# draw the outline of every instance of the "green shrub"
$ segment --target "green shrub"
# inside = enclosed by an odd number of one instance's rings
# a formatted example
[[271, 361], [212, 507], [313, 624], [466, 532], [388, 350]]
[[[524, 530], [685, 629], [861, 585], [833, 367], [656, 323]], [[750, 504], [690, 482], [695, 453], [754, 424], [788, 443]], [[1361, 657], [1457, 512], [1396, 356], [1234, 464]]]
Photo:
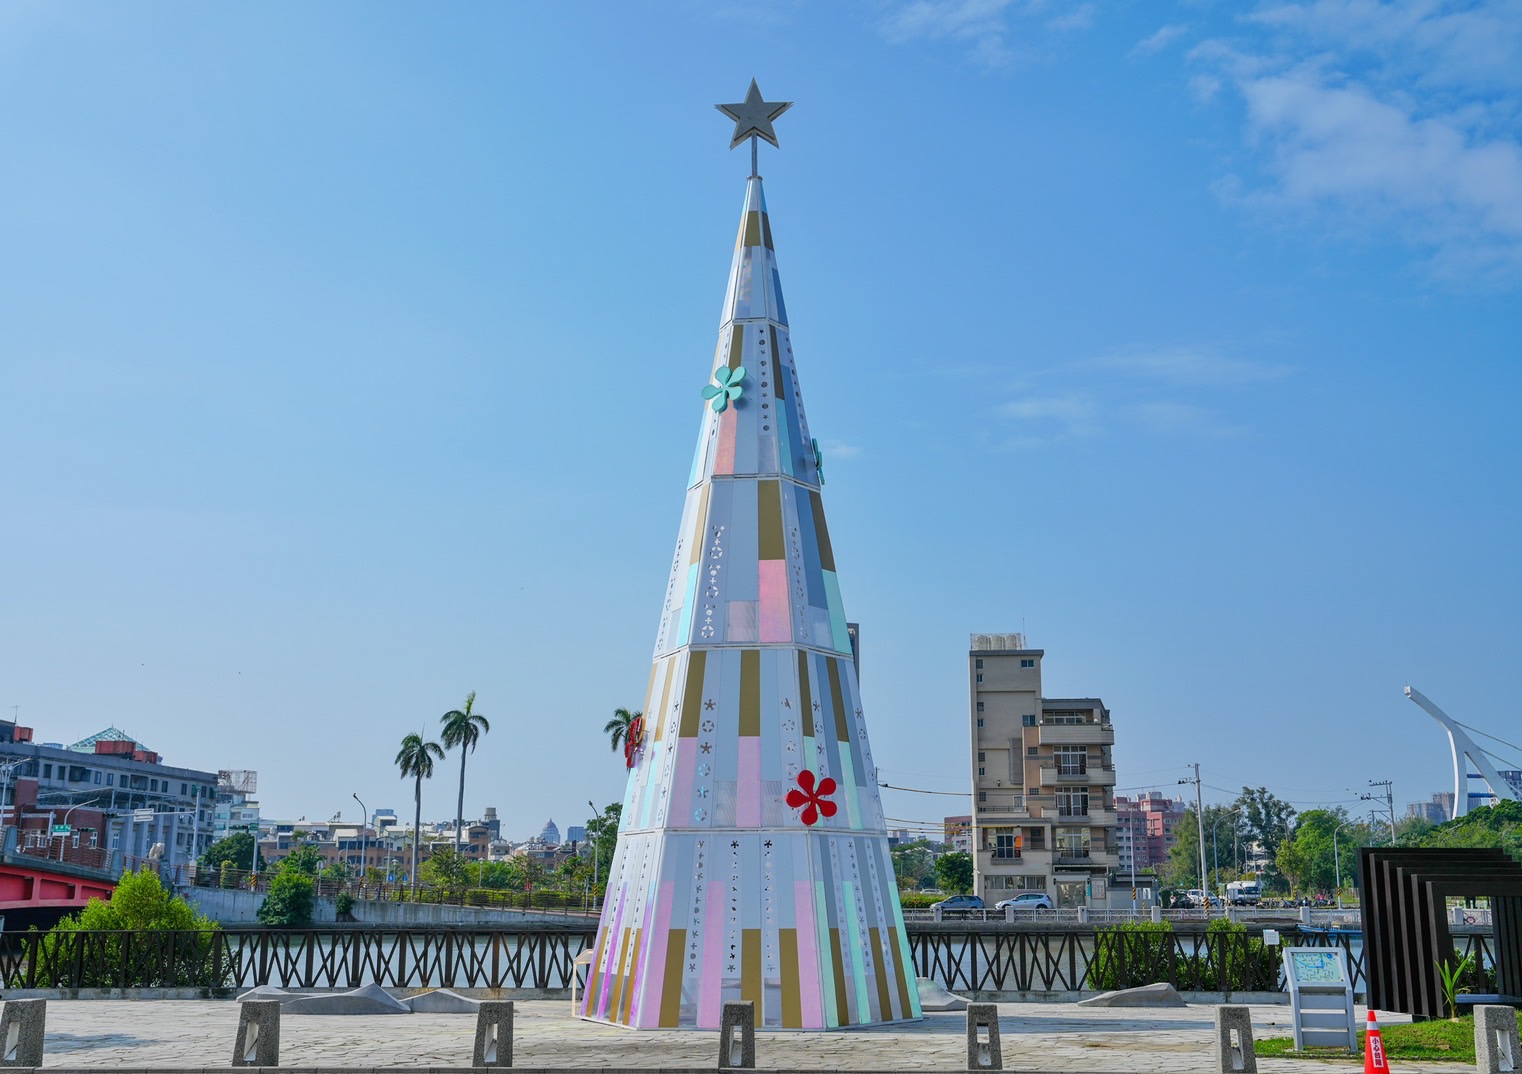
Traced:
[[1172, 980], [1175, 950], [1175, 939], [1170, 922], [1136, 921], [1096, 930], [1094, 952], [1085, 982], [1087, 988], [1100, 991], [1107, 991]]
[[354, 902], [353, 896], [347, 892], [341, 892], [336, 896], [335, 903], [336, 912], [339, 918], [345, 918], [351, 915]]
[[222, 861], [219, 872], [219, 887], [226, 889], [235, 888], [237, 884], [237, 877], [234, 864], [230, 859]]
[[311, 923], [315, 891], [315, 884], [312, 877], [297, 869], [282, 868], [270, 883], [268, 894], [258, 910], [258, 920], [267, 925], [290, 926], [305, 926]]
[[155, 987], [184, 985], [219, 986], [229, 982], [213, 979], [212, 964], [218, 924], [199, 914], [183, 899], [164, 888], [157, 873], [147, 868], [122, 875], [110, 900], [91, 899], [82, 911], [63, 919], [41, 939], [37, 956], [37, 987]]

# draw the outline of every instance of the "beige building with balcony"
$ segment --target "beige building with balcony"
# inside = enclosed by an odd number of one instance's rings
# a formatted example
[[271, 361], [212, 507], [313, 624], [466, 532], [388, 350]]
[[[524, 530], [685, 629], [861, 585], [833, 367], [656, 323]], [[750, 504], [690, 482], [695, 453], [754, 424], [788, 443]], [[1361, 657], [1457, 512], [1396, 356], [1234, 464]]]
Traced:
[[1022, 634], [972, 634], [970, 641], [969, 666], [972, 730], [974, 889], [990, 905], [1025, 891], [1045, 891], [1057, 907], [1107, 906], [1109, 877], [1118, 864], [1114, 802], [1113, 731], [1109, 712], [1098, 698], [1043, 698], [1042, 693], [1042, 650], [1027, 648]]

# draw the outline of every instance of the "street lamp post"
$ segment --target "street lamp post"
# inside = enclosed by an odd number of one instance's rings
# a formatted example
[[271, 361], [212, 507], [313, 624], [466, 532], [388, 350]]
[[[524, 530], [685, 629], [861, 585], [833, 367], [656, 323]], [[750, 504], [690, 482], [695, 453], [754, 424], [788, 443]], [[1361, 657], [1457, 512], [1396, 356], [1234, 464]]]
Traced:
[[1337, 908], [1342, 910], [1342, 890], [1340, 878], [1340, 858], [1338, 844], [1338, 834], [1342, 828], [1356, 822], [1350, 820], [1342, 823], [1334, 830], [1334, 861], [1335, 879], [1337, 890]]
[[599, 815], [597, 810], [592, 801], [588, 799], [588, 805], [592, 815], [589, 821], [588, 842], [592, 851], [594, 870], [590, 891], [591, 897], [595, 902], [595, 892], [598, 873], [598, 855], [597, 848], [591, 837], [591, 825], [596, 823]]
[[369, 815], [366, 805], [358, 796], [356, 791], [353, 796], [357, 803], [361, 806], [362, 812], [361, 828], [362, 846], [360, 874], [361, 890], [362, 892], [368, 865], [368, 850], [367, 827]]

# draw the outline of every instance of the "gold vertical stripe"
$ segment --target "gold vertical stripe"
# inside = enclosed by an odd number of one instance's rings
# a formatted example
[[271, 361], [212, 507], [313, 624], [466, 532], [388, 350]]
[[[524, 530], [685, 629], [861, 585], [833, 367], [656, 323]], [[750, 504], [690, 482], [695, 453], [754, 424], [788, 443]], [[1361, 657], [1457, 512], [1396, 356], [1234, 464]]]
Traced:
[[628, 975], [624, 983], [624, 992], [622, 1008], [622, 1015], [619, 1021], [626, 1025], [630, 1024], [635, 979], [639, 958], [643, 929], [636, 929], [633, 933], [633, 941], [630, 953], [630, 960], [628, 968]]
[[822, 570], [835, 571], [835, 565], [821, 498], [817, 490], [809, 492], [821, 565]]
[[812, 713], [812, 693], [810, 684], [808, 656], [805, 651], [800, 650], [797, 655], [802, 730], [805, 737], [811, 737], [815, 734]]
[[729, 368], [733, 370], [741, 365], [743, 353], [744, 326], [740, 324], [734, 324], [732, 328], [731, 341], [728, 362]]
[[908, 991], [907, 972], [903, 957], [903, 950], [896, 926], [889, 926], [888, 933], [895, 966], [897, 988], [900, 1006], [900, 1018], [908, 1018], [912, 1016], [912, 1008]]
[[781, 500], [780, 483], [775, 480], [762, 480], [757, 482], [758, 510], [758, 532], [759, 558], [765, 560], [783, 560], [786, 554]]
[[879, 927], [873, 926], [868, 930], [873, 960], [879, 1004], [880, 1018], [884, 1020], [892, 1020], [892, 1003], [884, 963], [881, 944], [881, 931]]
[[744, 242], [745, 246], [754, 247], [762, 244], [761, 233], [761, 213], [753, 211], [746, 214]]
[[847, 998], [848, 992], [854, 996], [854, 984], [848, 981], [845, 972], [839, 928], [830, 928], [831, 954], [835, 984], [834, 988], [839, 1026], [845, 1027], [851, 1024], [850, 1014]]
[[[689, 554], [688, 559], [689, 571], [693, 565], [700, 565], [703, 558], [710, 497], [712, 486], [711, 482], [705, 482], [702, 487], [696, 513], [693, 522], [693, 529], [689, 537]], [[683, 608], [683, 615], [692, 615], [693, 608]], [[680, 581], [685, 593], [687, 577], [683, 576]]]
[[676, 1028], [680, 1021], [686, 929], [670, 929], [668, 935], [659, 1024], [661, 1028]]
[[689, 650], [685, 688], [683, 699], [679, 737], [684, 738], [693, 738], [697, 736], [701, 720], [702, 698], [706, 665], [706, 650]]
[[778, 344], [777, 332], [775, 326], [768, 326], [773, 375], [771, 381], [777, 398], [779, 402], [787, 400], [785, 371]]
[[741, 999], [754, 1003], [755, 1024], [760, 1027], [763, 1023], [762, 966], [762, 938], [760, 929], [742, 929]]
[[783, 1028], [802, 1028], [800, 967], [797, 943], [797, 929], [779, 929], [779, 945], [781, 957], [781, 978], [782, 1024]]
[[605, 929], [597, 949], [597, 954], [589, 969], [586, 991], [588, 1002], [586, 1009], [595, 1014], [599, 979], [605, 974], [604, 967], [612, 937], [612, 929]]
[[672, 682], [674, 677], [675, 661], [669, 661], [663, 680], [661, 693], [658, 706], [653, 713], [647, 708], [646, 725], [654, 724], [653, 741], [658, 742], [662, 740], [666, 719], [667, 707], [670, 697]]
[[610, 997], [609, 1020], [618, 1022], [622, 1006], [623, 993], [628, 977], [624, 970], [625, 960], [628, 950], [630, 930], [626, 927], [622, 932], [618, 948], [618, 958], [614, 968], [614, 974]]
[[760, 736], [760, 650], [748, 649], [741, 652], [741, 683], [739, 725], [739, 735], [744, 736]]
[[849, 723], [846, 714], [840, 678], [839, 661], [834, 659], [827, 659], [826, 662], [837, 738], [839, 742], [845, 743], [850, 741]]

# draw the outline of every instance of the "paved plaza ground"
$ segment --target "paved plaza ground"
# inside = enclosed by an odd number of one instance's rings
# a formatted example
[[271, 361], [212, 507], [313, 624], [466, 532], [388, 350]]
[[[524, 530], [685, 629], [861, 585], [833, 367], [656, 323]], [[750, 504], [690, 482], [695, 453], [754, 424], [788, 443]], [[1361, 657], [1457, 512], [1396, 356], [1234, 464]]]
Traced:
[[[1069, 1003], [1000, 1004], [1005, 1068], [1014, 1071], [1153, 1072], [1171, 1074], [1215, 1071], [1212, 1049], [1213, 1013], [1209, 1005], [1157, 1010], [1085, 1008]], [[238, 1018], [238, 1005], [228, 1000], [52, 1001], [47, 1004], [46, 1067], [229, 1067]], [[281, 1061], [284, 1066], [361, 1067], [463, 1067], [471, 1062], [475, 1016], [416, 1014], [389, 1016], [286, 1016], [281, 1023]], [[517, 1001], [514, 1059], [515, 1067], [715, 1069], [718, 1050], [718, 1032], [629, 1031], [574, 1019], [566, 1000]], [[757, 1064], [759, 1068], [803, 1070], [965, 1070], [965, 1015], [937, 1012], [918, 1024], [839, 1032], [757, 1032]], [[1302, 1060], [1259, 1059], [1264, 1074], [1358, 1072], [1362, 1066]], [[1289, 1036], [1289, 1006], [1253, 1007], [1255, 1037]], [[1395, 1073], [1473, 1070], [1462, 1063], [1401, 1064]]]

